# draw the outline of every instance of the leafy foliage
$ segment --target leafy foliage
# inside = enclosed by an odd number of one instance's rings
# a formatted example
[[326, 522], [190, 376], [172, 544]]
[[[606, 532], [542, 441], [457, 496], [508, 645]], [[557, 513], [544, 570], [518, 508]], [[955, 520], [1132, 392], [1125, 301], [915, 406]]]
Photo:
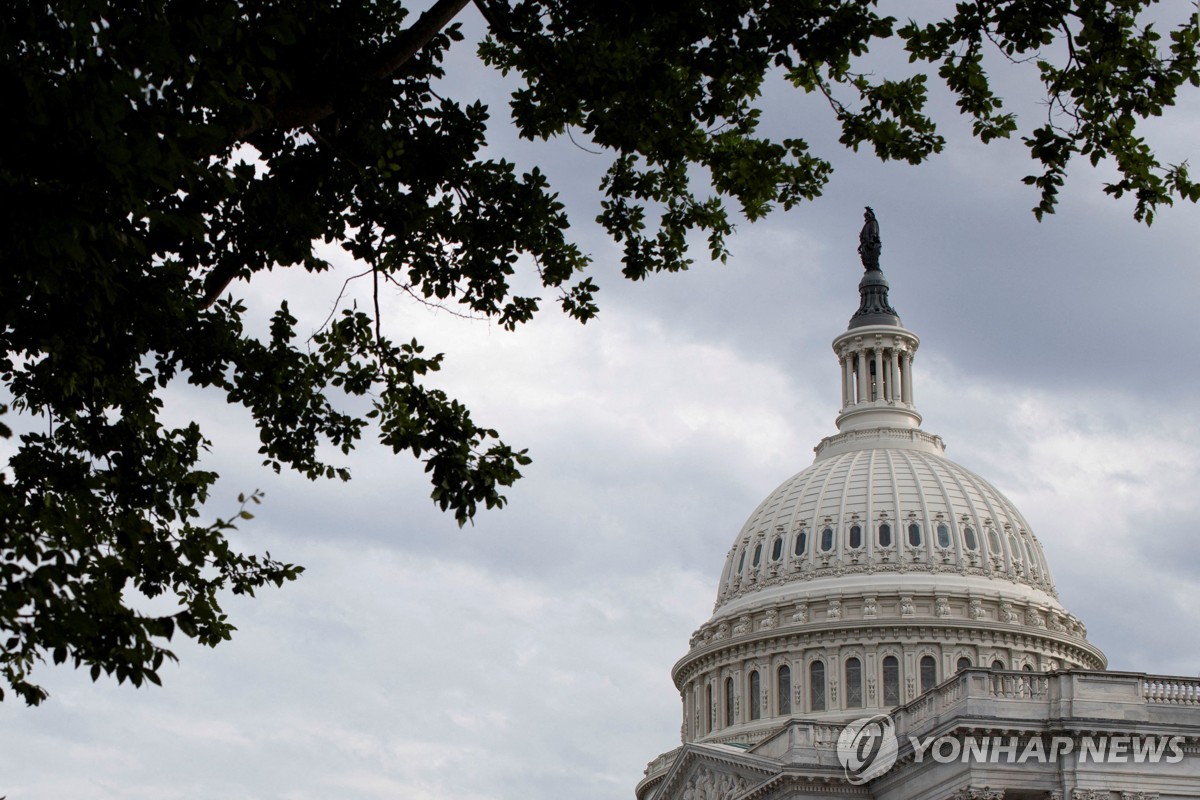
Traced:
[[[1040, 189], [1041, 199], [1034, 211], [1038, 218], [1053, 211], [1070, 159], [1077, 154], [1087, 157], [1093, 166], [1111, 158], [1122, 177], [1104, 190], [1117, 198], [1129, 192], [1136, 197], [1135, 218], [1150, 223], [1159, 205], [1170, 205], [1176, 196], [1195, 202], [1200, 198], [1200, 185], [1189, 181], [1186, 164], [1163, 166], [1137, 132], [1137, 121], [1161, 115], [1184, 85], [1200, 86], [1200, 17], [1193, 9], [1191, 18], [1170, 33], [1167, 47], [1152, 23], [1143, 23], [1139, 16], [1151, 3], [1140, 0], [1114, 0], [1110, 2], [1074, 2], [1058, 0], [1047, 3], [1024, 2], [959, 4], [954, 18], [921, 27], [911, 23], [900, 31], [915, 59], [941, 62], [939, 73], [960, 97], [959, 107], [975, 119], [975, 133], [985, 140], [1017, 129], [1012, 115], [997, 114], [1002, 104], [990, 91], [981, 63], [982, 37], [986, 37], [1010, 59], [1033, 58], [1047, 91], [1048, 119], [1023, 139], [1043, 171], [1024, 180]], [[1067, 54], [1057, 61], [1044, 57], [1042, 50], [1061, 39]]]
[[[12, 456], [0, 478], [0, 668], [8, 685], [30, 704], [46, 697], [30, 672], [47, 657], [134, 682], [156, 682], [174, 632], [214, 645], [232, 634], [219, 597], [295, 579], [301, 567], [234, 551], [226, 536], [252, 496], [232, 520], [201, 521], [216, 475], [200, 466], [208, 443], [197, 423], [174, 428], [163, 421], [163, 391], [180, 381], [219, 394], [254, 418], [265, 465], [318, 478], [349, 478], [322, 450], [351, 451], [370, 428], [388, 448], [424, 459], [437, 505], [465, 524], [481, 506], [496, 507], [528, 459], [425, 380], [442, 363], [416, 343], [386, 339], [378, 315], [347, 308], [306, 341], [283, 297], [264, 335], [245, 330], [246, 309], [227, 289], [273, 268], [327, 271], [314, 245], [335, 242], [368, 266], [375, 291], [392, 287], [515, 327], [531, 318], [544, 300], [512, 291], [518, 269], [530, 269], [566, 313], [584, 322], [597, 312], [588, 258], [570, 239], [566, 210], [543, 174], [485, 154], [488, 108], [441, 95], [445, 51], [463, 38], [453, 21], [467, 0], [440, 0], [414, 19], [401, 2], [153, 0], [10, 0], [0, 11], [0, 103], [11, 122], [0, 129], [0, 193], [5, 247], [0, 250], [0, 370], [8, 406], [45, 427], [19, 436], [0, 424]], [[1106, 190], [1136, 196], [1135, 216], [1149, 223], [1159, 205], [1200, 196], [1184, 164], [1163, 166], [1138, 134], [1138, 121], [1163, 113], [1185, 83], [1198, 84], [1196, 15], [1166, 35], [1140, 22], [1141, 0], [994, 0], [959, 4], [945, 20], [901, 25], [864, 0], [553, 1], [475, 0], [491, 31], [479, 50], [484, 62], [521, 78], [510, 109], [519, 134], [536, 141], [576, 131], [610, 157], [598, 222], [623, 249], [623, 274], [632, 279], [689, 266], [688, 239], [702, 233], [711, 257], [723, 260], [733, 207], [749, 221], [819, 195], [831, 169], [800, 137], [775, 141], [761, 133], [761, 87], [773, 72], [827, 99], [848, 147], [870, 146], [879, 157], [919, 163], [945, 145], [926, 109], [930, 70], [952, 91], [983, 142], [1016, 133], [1017, 121], [990, 87], [984, 54], [1033, 61], [1048, 91], [1049, 119], [1024, 136], [1041, 173], [1026, 179], [1042, 192], [1036, 214], [1050, 213], [1072, 157], [1116, 163], [1121, 178]], [[912, 74], [876, 79], [859, 66], [873, 46], [899, 40], [919, 65]], [[174, 601], [176, 611], [161, 616], [137, 610], [137, 595]]]

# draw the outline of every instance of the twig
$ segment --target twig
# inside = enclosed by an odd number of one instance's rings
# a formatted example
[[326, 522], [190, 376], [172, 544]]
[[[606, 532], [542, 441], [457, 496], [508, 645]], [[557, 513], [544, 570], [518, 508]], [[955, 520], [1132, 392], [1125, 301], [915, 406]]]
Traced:
[[365, 277], [371, 270], [349, 277], [345, 280], [337, 297], [332, 305], [331, 311], [326, 319], [318, 329], [309, 337], [307, 341], [311, 342], [314, 336], [324, 330], [329, 324], [335, 315], [348, 286], [351, 281], [360, 278]]
[[583, 146], [576, 142], [571, 132], [570, 126], [566, 126], [565, 130], [571, 142], [579, 149], [591, 154], [599, 155], [603, 155], [602, 151], [591, 150]]

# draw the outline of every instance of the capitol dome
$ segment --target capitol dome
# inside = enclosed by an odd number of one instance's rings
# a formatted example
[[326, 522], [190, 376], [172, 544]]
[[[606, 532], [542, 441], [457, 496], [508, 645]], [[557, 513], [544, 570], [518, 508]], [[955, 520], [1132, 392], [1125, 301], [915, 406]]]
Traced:
[[1043, 551], [1028, 522], [1004, 495], [981, 477], [945, 457], [943, 439], [921, 429], [922, 418], [913, 401], [913, 359], [920, 342], [888, 303], [888, 285], [878, 265], [879, 241], [870, 210], [859, 250], [866, 270], [860, 284], [860, 305], [847, 330], [832, 342], [840, 367], [842, 405], [836, 420], [838, 433], [818, 443], [814, 463], [781, 484], [756, 508], [731, 544], [718, 585], [714, 615], [692, 635], [689, 651], [672, 669], [684, 706], [683, 741], [752, 745], [791, 717], [838, 723], [902, 706], [968, 666], [1043, 672], [1073, 668], [1105, 669], [1106, 657], [1087, 640], [1084, 625], [1060, 604]]
[[[958, 586], [964, 591], [1007, 596], [1024, 604], [1035, 603], [1053, 620], [1079, 626], [1056, 602], [1053, 584], [1041, 547], [1012, 503], [982, 478], [944, 457], [940, 440], [922, 432], [882, 429], [854, 433], [849, 443], [837, 436], [822, 443], [815, 464], [784, 482], [762, 502], [743, 527], [729, 553], [718, 590], [717, 609], [721, 616], [794, 594], [798, 587], [807, 592], [887, 585], [922, 587], [936, 574], [939, 586]], [[841, 444], [841, 452], [828, 453]]]

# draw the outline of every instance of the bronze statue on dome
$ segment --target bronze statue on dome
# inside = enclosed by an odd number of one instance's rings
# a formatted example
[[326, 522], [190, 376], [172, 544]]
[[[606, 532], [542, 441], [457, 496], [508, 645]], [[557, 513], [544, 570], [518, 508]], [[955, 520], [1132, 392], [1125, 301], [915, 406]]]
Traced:
[[868, 205], [865, 209], [863, 227], [860, 233], [860, 244], [858, 250], [862, 263], [867, 271], [880, 270], [879, 261], [881, 249], [881, 242], [878, 223], [872, 209]]

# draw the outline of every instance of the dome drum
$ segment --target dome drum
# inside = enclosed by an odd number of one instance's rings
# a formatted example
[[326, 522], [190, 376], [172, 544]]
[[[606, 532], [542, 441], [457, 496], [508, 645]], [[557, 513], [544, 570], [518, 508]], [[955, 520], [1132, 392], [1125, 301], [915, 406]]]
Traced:
[[[788, 606], [765, 607], [702, 627], [692, 638], [690, 653], [676, 664], [671, 675], [685, 702], [685, 741], [753, 740], [754, 731], [776, 728], [783, 716], [835, 723], [902, 705], [963, 668], [979, 666], [995, 669], [1045, 672], [1071, 668], [1102, 669], [1106, 664], [1103, 654], [1085, 640], [1086, 631], [1080, 620], [1052, 606], [1020, 605], [1007, 596], [964, 598], [937, 588], [921, 593], [879, 593], [796, 601]], [[786, 689], [791, 695], [785, 700], [778, 694]]]
[[791, 636], [761, 637], [698, 654], [676, 665], [674, 677], [684, 702], [684, 741], [723, 741], [731, 737], [753, 742], [753, 734], [777, 727], [788, 718], [801, 717], [808, 721], [837, 724], [904, 705], [965, 668], [982, 667], [997, 671], [1043, 673], [1075, 668], [1101, 669], [1105, 661], [1098, 651], [1079, 640], [1074, 645], [1031, 633], [1027, 635], [976, 628], [972, 635], [957, 627], [881, 625], [870, 631], [858, 627], [828, 628]]

